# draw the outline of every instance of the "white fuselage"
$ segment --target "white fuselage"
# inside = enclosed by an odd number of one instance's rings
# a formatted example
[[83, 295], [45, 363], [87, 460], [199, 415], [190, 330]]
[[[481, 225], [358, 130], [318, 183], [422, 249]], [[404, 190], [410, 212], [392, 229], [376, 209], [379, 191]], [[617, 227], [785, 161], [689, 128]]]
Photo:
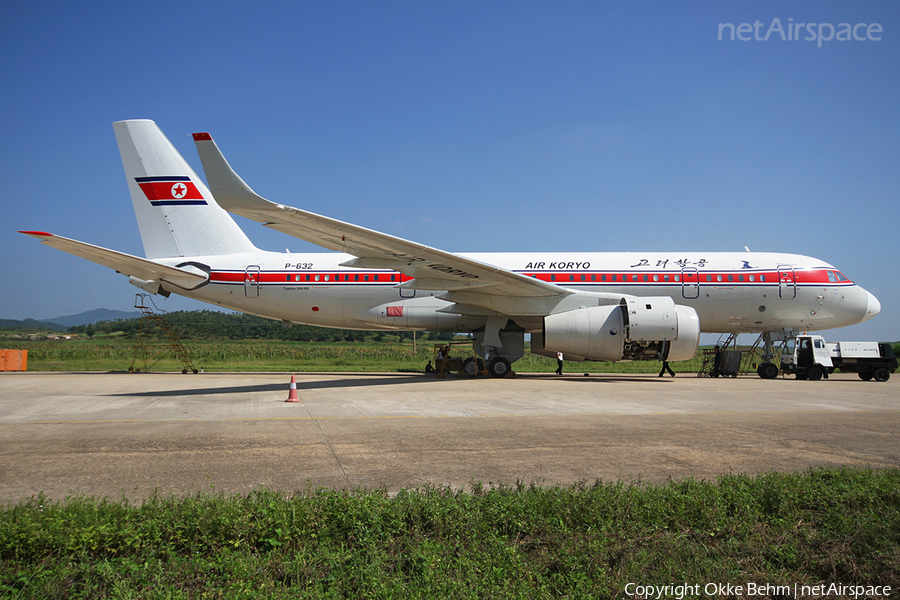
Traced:
[[[687, 253], [665, 252], [643, 253], [528, 253], [470, 253], [462, 256], [538, 278], [577, 292], [596, 292], [640, 296], [666, 296], [697, 311], [702, 332], [756, 332], [821, 330], [856, 324], [876, 314], [880, 308], [874, 296], [842, 275], [836, 268], [820, 260], [800, 255], [768, 253]], [[210, 269], [210, 283], [180, 294], [247, 313], [285, 321], [337, 328], [399, 330], [468, 331], [484, 325], [486, 318], [439, 312], [452, 304], [440, 298], [442, 292], [401, 288], [397, 286], [410, 278], [395, 271], [340, 267], [349, 256], [336, 253], [282, 253], [262, 252], [159, 260], [173, 265], [200, 264]], [[539, 330], [539, 320], [518, 319], [525, 330]]]

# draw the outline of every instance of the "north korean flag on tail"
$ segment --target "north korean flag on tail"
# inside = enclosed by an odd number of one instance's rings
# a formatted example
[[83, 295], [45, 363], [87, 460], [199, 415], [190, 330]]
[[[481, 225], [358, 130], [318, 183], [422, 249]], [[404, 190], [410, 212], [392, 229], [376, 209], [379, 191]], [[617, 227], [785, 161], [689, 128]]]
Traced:
[[153, 206], [184, 205], [207, 205], [200, 192], [187, 176], [157, 176], [155, 177], [136, 177], [135, 180]]

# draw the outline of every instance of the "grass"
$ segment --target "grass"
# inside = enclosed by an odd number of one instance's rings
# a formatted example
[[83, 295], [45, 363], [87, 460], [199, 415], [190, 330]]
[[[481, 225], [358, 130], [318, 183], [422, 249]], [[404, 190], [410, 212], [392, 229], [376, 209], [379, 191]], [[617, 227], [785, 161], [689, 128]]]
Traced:
[[629, 582], [650, 585], [725, 583], [888, 585], [900, 589], [900, 471], [839, 468], [751, 476], [725, 475], [714, 481], [683, 480], [661, 485], [637, 483], [598, 483], [560, 487], [471, 485], [470, 491], [433, 487], [402, 491], [393, 498], [379, 490], [336, 491], [319, 489], [292, 494], [260, 490], [245, 496], [228, 497], [211, 492], [184, 498], [154, 497], [140, 504], [80, 497], [54, 502], [41, 497], [5, 508], [0, 517], [0, 597], [15, 598], [620, 598]]
[[[186, 341], [193, 355], [193, 364], [207, 372], [225, 371], [374, 372], [422, 372], [427, 361], [433, 358], [433, 344], [419, 344], [415, 353], [411, 344], [393, 343], [339, 343], [260, 341]], [[133, 341], [106, 339], [97, 340], [35, 341], [4, 340], [4, 348], [28, 350], [28, 370], [36, 371], [127, 371], [134, 355]], [[564, 368], [566, 372], [620, 373], [625, 372], [651, 373], [660, 371], [661, 363], [657, 361], [641, 361], [628, 363], [567, 362]], [[527, 353], [513, 365], [516, 371], [552, 373], [556, 368], [556, 360]], [[703, 360], [699, 356], [690, 361], [669, 363], [674, 371], [696, 373]], [[161, 360], [152, 370], [158, 372], [182, 370], [182, 364], [172, 357]]]

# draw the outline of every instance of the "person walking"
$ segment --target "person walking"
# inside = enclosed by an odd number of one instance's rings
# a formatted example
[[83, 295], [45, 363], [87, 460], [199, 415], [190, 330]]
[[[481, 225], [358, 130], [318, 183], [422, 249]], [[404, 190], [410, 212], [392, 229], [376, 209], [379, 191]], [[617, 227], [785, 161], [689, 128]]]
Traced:
[[563, 353], [561, 352], [557, 352], [557, 358], [558, 366], [555, 372], [556, 372], [557, 375], [562, 375], [563, 361]]
[[712, 377], [719, 378], [720, 374], [722, 355], [720, 348], [717, 344], [714, 349], [715, 350]]
[[668, 361], [663, 361], [662, 366], [662, 368], [659, 374], [659, 377], [663, 377], [665, 372], [668, 371], [669, 374], [674, 378], [675, 374], [668, 364]]

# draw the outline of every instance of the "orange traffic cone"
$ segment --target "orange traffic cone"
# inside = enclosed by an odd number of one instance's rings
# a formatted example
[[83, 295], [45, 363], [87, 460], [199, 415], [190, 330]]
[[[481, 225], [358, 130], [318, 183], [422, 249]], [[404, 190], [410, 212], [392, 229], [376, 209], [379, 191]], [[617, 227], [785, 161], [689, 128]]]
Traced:
[[289, 396], [285, 402], [290, 402], [295, 403], [300, 402], [297, 392], [296, 382], [294, 374], [292, 374], [289, 389]]

